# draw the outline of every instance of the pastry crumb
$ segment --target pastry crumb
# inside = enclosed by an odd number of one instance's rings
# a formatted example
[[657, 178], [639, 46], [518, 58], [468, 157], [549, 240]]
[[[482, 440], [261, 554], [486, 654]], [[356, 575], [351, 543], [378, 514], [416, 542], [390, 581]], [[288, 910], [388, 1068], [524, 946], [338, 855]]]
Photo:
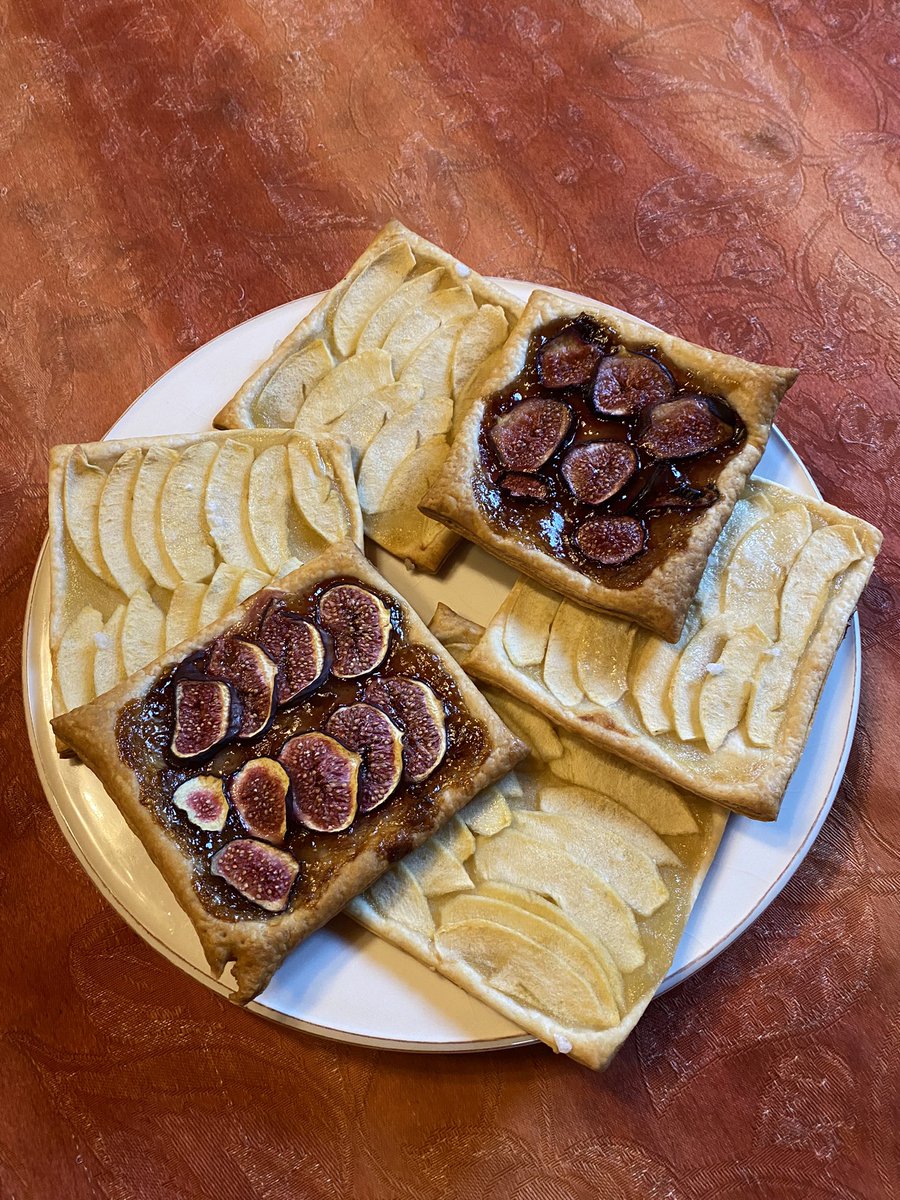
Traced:
[[562, 1054], [568, 1054], [572, 1051], [573, 1047], [572, 1043], [568, 1039], [558, 1034], [554, 1036], [558, 1052]]

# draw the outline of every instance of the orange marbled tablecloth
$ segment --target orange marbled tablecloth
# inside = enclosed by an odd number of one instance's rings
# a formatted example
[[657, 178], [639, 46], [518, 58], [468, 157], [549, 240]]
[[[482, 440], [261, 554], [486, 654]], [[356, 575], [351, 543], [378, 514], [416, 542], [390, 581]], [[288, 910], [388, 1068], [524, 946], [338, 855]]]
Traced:
[[[0, 672], [3, 689], [0, 880], [5, 952], [0, 963], [0, 1197], [206, 1200], [354, 1197], [691, 1200], [879, 1200], [899, 1193], [898, 1126], [900, 816], [898, 812], [898, 565], [900, 201], [900, 6], [896, 0], [531, 0], [527, 3], [408, 0], [9, 0], [0, 14]], [[30, 574], [44, 533], [45, 460], [51, 443], [97, 438], [141, 390], [188, 351], [256, 312], [330, 284], [392, 214], [486, 272], [557, 284], [602, 297], [700, 342], [803, 369], [778, 418], [829, 499], [885, 527], [886, 545], [861, 610], [865, 668], [859, 729], [842, 791], [807, 861], [772, 909], [712, 966], [655, 1005], [604, 1077], [537, 1049], [463, 1057], [408, 1057], [315, 1041], [249, 1017], [187, 979], [134, 936], [90, 885], [53, 821], [29, 758], [18, 693], [21, 624]]]

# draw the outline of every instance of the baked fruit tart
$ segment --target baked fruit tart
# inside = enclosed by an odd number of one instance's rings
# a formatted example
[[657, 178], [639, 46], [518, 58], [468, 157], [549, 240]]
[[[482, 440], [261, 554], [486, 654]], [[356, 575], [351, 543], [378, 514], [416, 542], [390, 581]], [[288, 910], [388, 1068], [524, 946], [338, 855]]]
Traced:
[[735, 811], [769, 821], [777, 816], [784, 792], [802, 753], [821, 688], [879, 551], [882, 534], [865, 521], [771, 483], [753, 480], [737, 504], [710, 558], [677, 643], [673, 644], [631, 622], [589, 610], [524, 579], [517, 583], [466, 660], [466, 671], [514, 694], [548, 716], [554, 723], [679, 785]]
[[486, 362], [503, 343], [523, 306], [513, 297], [444, 251], [392, 220], [345, 275], [282, 342], [215, 418], [217, 428], [285, 427], [349, 440], [367, 534], [373, 541], [422, 570], [435, 571], [458, 537], [418, 512], [418, 502], [440, 470]]
[[195, 927], [212, 970], [218, 975], [233, 961], [236, 1002], [245, 1003], [261, 991], [290, 949], [344, 907], [349, 900], [444, 825], [465, 803], [507, 773], [525, 752], [456, 663], [351, 542], [343, 542], [234, 609], [94, 701], [53, 720], [54, 731], [92, 769], [143, 844]]
[[579, 305], [546, 292], [536, 291], [481, 384], [443, 469], [420, 504], [422, 509], [542, 584], [581, 604], [627, 617], [669, 640], [677, 639], [710, 552], [765, 445], [777, 405], [797, 372], [762, 366], [693, 345], [605, 305]]
[[[465, 807], [429, 841], [402, 860], [348, 906], [348, 913], [369, 929], [411, 953], [551, 1047], [594, 1069], [604, 1067], [636, 1024], [670, 966], [679, 938], [725, 827], [725, 810], [627, 763], [569, 731], [555, 728], [545, 716], [499, 689], [487, 687], [484, 694], [509, 728], [529, 746], [529, 756]], [[430, 627], [461, 662], [483, 631], [440, 606]]]
[[56, 446], [50, 454], [49, 511], [51, 577], [50, 643], [53, 666], [53, 701], [55, 715], [89, 702], [239, 604], [258, 589], [349, 536], [361, 546], [364, 534], [347, 445], [288, 431], [247, 431], [238, 433], [206, 433]]

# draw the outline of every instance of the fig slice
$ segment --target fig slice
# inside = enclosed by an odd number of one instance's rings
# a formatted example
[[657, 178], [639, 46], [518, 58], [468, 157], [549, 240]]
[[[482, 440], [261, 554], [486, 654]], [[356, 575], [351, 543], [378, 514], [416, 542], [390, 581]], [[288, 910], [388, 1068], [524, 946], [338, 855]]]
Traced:
[[327, 732], [361, 757], [358, 792], [359, 812], [369, 812], [381, 805], [396, 789], [402, 775], [403, 763], [402, 751], [403, 741], [401, 732], [385, 712], [366, 703], [356, 703], [336, 710], [327, 721]]
[[686, 480], [682, 480], [671, 491], [652, 498], [648, 511], [669, 511], [686, 512], [709, 507], [719, 499], [720, 493], [714, 484], [706, 484], [695, 487]]
[[545, 342], [537, 353], [537, 370], [540, 381], [546, 388], [557, 389], [579, 386], [589, 381], [602, 354], [601, 347], [585, 338], [576, 326], [570, 326], [554, 337]]
[[292, 815], [300, 823], [310, 829], [322, 832], [338, 832], [350, 826], [356, 815], [360, 756], [324, 733], [312, 732], [291, 738], [280, 751], [279, 760], [289, 776], [292, 792]]
[[177, 680], [175, 687], [175, 724], [170, 746], [172, 754], [178, 759], [191, 760], [203, 757], [233, 734], [240, 720], [240, 704], [236, 703], [231, 686], [220, 680], [188, 677]]
[[197, 776], [186, 780], [174, 791], [172, 799], [175, 806], [184, 812], [188, 820], [198, 828], [205, 831], [222, 831], [228, 815], [229, 807], [221, 779], [214, 776]]
[[380, 598], [364, 587], [354, 584], [338, 584], [331, 587], [320, 597], [318, 608], [319, 622], [331, 637], [333, 644], [332, 674], [340, 679], [356, 678], [373, 672], [384, 660], [390, 644], [391, 624], [391, 611]]
[[601, 361], [594, 380], [592, 402], [598, 414], [610, 417], [628, 417], [638, 414], [650, 405], [670, 400], [674, 393], [674, 382], [668, 369], [648, 355], [621, 350], [615, 354], [605, 356]]
[[261, 647], [242, 639], [222, 637], [213, 643], [207, 666], [209, 674], [223, 680], [232, 686], [240, 700], [242, 713], [237, 733], [239, 739], [248, 739], [258, 736], [266, 729], [274, 714], [277, 665]]
[[447, 744], [445, 716], [441, 701], [427, 684], [417, 679], [404, 676], [379, 677], [368, 683], [365, 690], [365, 700], [386, 712], [403, 732], [403, 760], [405, 776], [412, 782], [420, 782], [428, 778], [438, 767], [446, 754]]
[[699, 394], [685, 394], [676, 399], [655, 405], [645, 412], [637, 440], [638, 446], [655, 458], [672, 460], [697, 456], [725, 446], [735, 436], [735, 424], [726, 419], [720, 405]]
[[490, 432], [490, 437], [504, 467], [513, 472], [534, 472], [541, 468], [554, 454], [567, 435], [573, 423], [573, 412], [566, 403], [551, 399], [529, 399], [520, 402], [508, 412], [498, 418]]
[[287, 907], [292, 889], [300, 870], [299, 864], [291, 855], [264, 842], [244, 838], [230, 841], [212, 857], [210, 870], [212, 874], [223, 879], [233, 888], [253, 903], [270, 912], [283, 912]]
[[229, 787], [231, 801], [245, 830], [254, 838], [277, 844], [283, 843], [286, 835], [286, 805], [289, 786], [289, 779], [283, 767], [271, 758], [263, 757], [249, 760], [232, 776]]
[[514, 498], [530, 501], [539, 502], [547, 501], [549, 497], [549, 488], [547, 482], [540, 477], [523, 473], [511, 472], [503, 476], [500, 482], [501, 488]]
[[646, 534], [642, 523], [631, 516], [599, 517], [589, 518], [576, 532], [575, 539], [578, 548], [587, 558], [604, 566], [620, 566], [634, 558], [644, 550]]
[[589, 505], [598, 505], [610, 499], [624, 488], [636, 471], [638, 463], [637, 456], [633, 448], [625, 442], [615, 441], [593, 441], [583, 443], [568, 450], [562, 462], [561, 472], [573, 494], [580, 500]]
[[277, 705], [281, 707], [291, 704], [312, 692], [323, 683], [328, 673], [328, 656], [326, 646], [318, 628], [298, 614], [286, 608], [283, 599], [276, 597], [267, 607], [262, 618], [256, 640], [265, 652], [276, 663], [275, 694]]

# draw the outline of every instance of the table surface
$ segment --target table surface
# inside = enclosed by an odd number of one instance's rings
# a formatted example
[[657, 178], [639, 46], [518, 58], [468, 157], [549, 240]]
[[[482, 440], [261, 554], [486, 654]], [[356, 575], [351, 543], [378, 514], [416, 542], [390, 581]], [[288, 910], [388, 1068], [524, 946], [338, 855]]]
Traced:
[[[895, 335], [900, 287], [900, 8], [895, 0], [694, 0], [528, 0], [527, 4], [353, 0], [299, 4], [292, 0], [11, 0], [0, 19], [0, 430], [0, 681], [3, 687], [0, 894], [8, 951], [0, 962], [0, 1188], [3, 1198], [413, 1198], [870, 1199], [899, 1194], [900, 821], [895, 746], [900, 717], [897, 482], [900, 471], [900, 353]], [[532, 279], [596, 295], [696, 341], [803, 371], [778, 416], [826, 497], [886, 529], [885, 547], [861, 607], [864, 667], [859, 730], [839, 798], [806, 863], [766, 915], [711, 967], [654, 1005], [605, 1075], [594, 1075], [542, 1048], [461, 1057], [412, 1057], [316, 1041], [252, 1018], [183, 976], [134, 936], [87, 881], [49, 813], [30, 759], [19, 698], [20, 634], [29, 579], [44, 532], [47, 447], [100, 436], [134, 397], [181, 356], [254, 313], [332, 284], [388, 218], [395, 215], [485, 273]]]

